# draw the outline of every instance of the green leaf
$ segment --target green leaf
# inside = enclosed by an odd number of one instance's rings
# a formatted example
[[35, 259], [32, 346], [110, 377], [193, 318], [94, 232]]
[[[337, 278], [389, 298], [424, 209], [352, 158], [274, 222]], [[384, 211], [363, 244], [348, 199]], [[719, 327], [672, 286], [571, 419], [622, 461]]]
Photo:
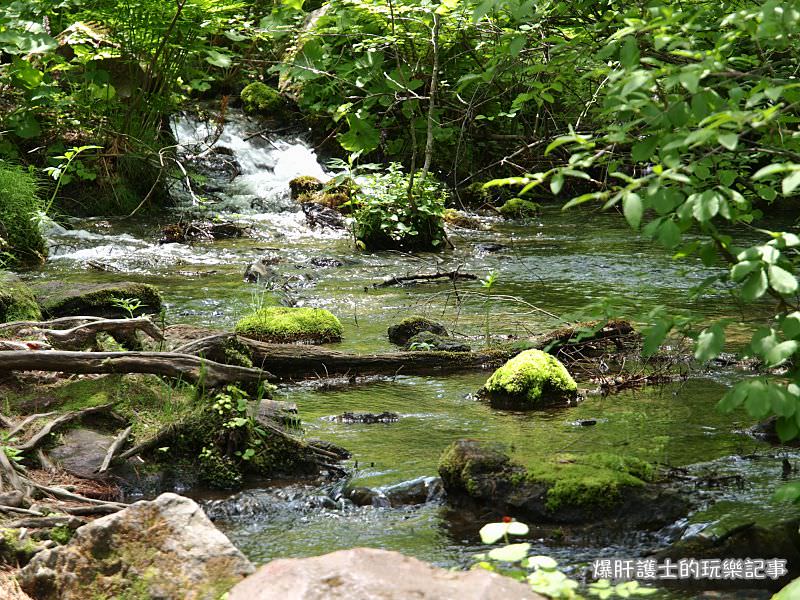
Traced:
[[785, 295], [794, 293], [798, 287], [798, 282], [794, 275], [776, 265], [770, 265], [768, 269], [769, 279], [770, 286], [776, 291]]
[[536, 569], [553, 570], [557, 568], [558, 564], [553, 558], [548, 556], [542, 555], [536, 555], [528, 558], [528, 567]]
[[796, 340], [788, 340], [778, 344], [772, 348], [765, 354], [764, 358], [769, 367], [774, 367], [780, 365], [792, 356], [797, 350], [800, 345]]
[[[777, 489], [774, 495], [774, 500], [781, 502], [783, 501], [796, 502], [800, 499], [800, 481], [795, 481], [790, 483], [789, 483], [782, 486]], [[786, 595], [785, 600], [792, 600], [793, 596]]]
[[345, 133], [339, 134], [338, 140], [342, 148], [350, 152], [358, 152], [367, 153], [377, 148], [380, 143], [380, 133], [366, 120], [354, 114], [348, 114], [347, 119], [349, 130]]
[[695, 352], [695, 359], [701, 362], [705, 362], [719, 355], [724, 347], [725, 339], [725, 333], [723, 328], [720, 324], [716, 323], [706, 329], [699, 335]]
[[644, 210], [644, 206], [641, 198], [638, 194], [630, 192], [624, 195], [622, 200], [623, 206], [623, 213], [630, 226], [634, 229], [638, 229], [641, 221]]
[[669, 249], [676, 247], [681, 242], [681, 231], [679, 226], [671, 219], [667, 219], [658, 227], [657, 238], [662, 245]]
[[564, 177], [562, 173], [558, 173], [552, 177], [550, 183], [550, 187], [551, 191], [554, 195], [558, 195], [563, 187], [564, 181]]
[[725, 413], [731, 412], [740, 406], [745, 400], [748, 394], [748, 382], [741, 382], [724, 394], [718, 404], [718, 409]]
[[620, 50], [620, 61], [623, 67], [630, 69], [634, 67], [639, 63], [640, 53], [635, 36], [630, 35], [626, 37]]
[[742, 297], [745, 301], [753, 301], [761, 297], [767, 291], [767, 276], [763, 269], [759, 269], [758, 271], [752, 273], [748, 276], [741, 293]]
[[205, 51], [207, 55], [206, 60], [209, 64], [222, 68], [229, 68], [232, 64], [232, 58], [230, 55], [214, 50], [209, 49]]
[[652, 356], [657, 351], [669, 332], [673, 326], [672, 320], [662, 320], [657, 321], [657, 322], [646, 330], [642, 350], [642, 354], [646, 357]]
[[731, 268], [731, 278], [734, 282], [738, 282], [744, 279], [749, 274], [762, 267], [762, 262], [757, 260], [747, 260], [738, 263]]
[[800, 168], [786, 177], [782, 181], [782, 191], [783, 195], [787, 196], [792, 194], [800, 185]]
[[634, 161], [639, 162], [649, 161], [658, 143], [659, 139], [657, 136], [651, 136], [634, 144], [631, 149], [631, 156]]
[[508, 535], [524, 535], [528, 533], [529, 529], [526, 524], [516, 521], [512, 521], [507, 523], [490, 523], [483, 526], [479, 532], [481, 539], [485, 544], [492, 544]]
[[292, 9], [296, 11], [301, 11], [303, 7], [304, 0], [283, 0], [282, 4], [287, 7]]
[[775, 425], [776, 431], [782, 443], [785, 443], [797, 437], [800, 432], [800, 428], [795, 419], [789, 418], [779, 417], [776, 421]]
[[721, 145], [729, 150], [735, 150], [738, 144], [739, 136], [734, 133], [725, 133], [723, 134], [719, 134], [717, 138]]
[[784, 317], [781, 324], [781, 328], [787, 338], [795, 338], [800, 336], [800, 312], [794, 311]]
[[519, 35], [514, 37], [509, 44], [509, 53], [512, 58], [516, 58], [524, 47], [527, 41], [527, 37], [524, 35]]
[[503, 547], [492, 549], [488, 554], [489, 558], [502, 562], [516, 562], [520, 561], [526, 557], [531, 547], [531, 543], [519, 543], [515, 544], [510, 544]]

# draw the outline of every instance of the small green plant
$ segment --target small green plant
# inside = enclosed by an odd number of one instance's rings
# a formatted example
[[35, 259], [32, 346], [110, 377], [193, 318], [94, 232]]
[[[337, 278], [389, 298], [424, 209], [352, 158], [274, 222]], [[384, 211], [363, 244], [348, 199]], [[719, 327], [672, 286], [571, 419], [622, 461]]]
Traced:
[[486, 290], [485, 307], [485, 343], [487, 347], [490, 345], [490, 317], [492, 301], [491, 293], [498, 279], [496, 271], [491, 271], [485, 279], [481, 280], [481, 286]]
[[148, 306], [141, 302], [141, 300], [137, 298], [130, 298], [112, 297], [111, 300], [112, 305], [121, 309], [126, 312], [129, 318], [133, 318], [136, 310], [143, 307]]
[[[62, 161], [58, 165], [45, 168], [45, 172], [53, 178], [56, 182], [55, 187], [48, 201], [43, 210], [44, 215], [49, 213], [56, 198], [60, 188], [64, 184], [69, 182], [71, 175], [69, 172], [72, 165], [80, 154], [88, 150], [97, 149], [102, 149], [102, 146], [92, 145], [76, 147], [71, 148], [55, 158]], [[83, 179], [93, 179], [97, 176], [92, 172], [87, 170], [82, 163], [78, 160], [75, 170], [76, 174]]]
[[391, 163], [384, 172], [362, 177], [363, 184], [355, 195], [355, 235], [358, 245], [369, 250], [393, 249], [428, 250], [442, 249], [445, 239], [443, 219], [447, 194], [443, 186], [432, 177], [423, 177], [419, 174], [406, 174], [399, 163]]
[[[531, 544], [527, 542], [519, 543], [510, 543], [510, 536], [523, 536], [529, 533], [529, 526], [505, 516], [502, 522], [485, 524], [480, 531], [481, 540], [486, 544], [494, 544], [501, 540], [506, 544], [475, 556], [478, 561], [472, 568], [481, 568], [506, 575], [521, 581], [527, 581], [533, 591], [557, 600], [580, 600], [584, 597], [578, 593], [579, 583], [559, 570], [557, 561], [548, 556], [541, 555], [529, 556]], [[657, 589], [642, 587], [634, 580], [613, 585], [609, 580], [602, 579], [589, 585], [588, 590], [590, 595], [597, 596], [603, 600], [617, 596], [624, 598], [635, 596], [646, 596], [656, 593]]]

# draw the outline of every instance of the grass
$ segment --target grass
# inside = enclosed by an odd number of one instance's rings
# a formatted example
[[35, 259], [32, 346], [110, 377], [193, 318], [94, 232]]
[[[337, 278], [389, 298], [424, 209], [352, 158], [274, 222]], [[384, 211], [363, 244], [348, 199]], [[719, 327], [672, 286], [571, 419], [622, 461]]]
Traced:
[[17, 267], [43, 262], [47, 254], [46, 244], [36, 221], [37, 214], [43, 209], [43, 204], [38, 195], [38, 189], [34, 176], [22, 169], [0, 160], [0, 252], [0, 266]]

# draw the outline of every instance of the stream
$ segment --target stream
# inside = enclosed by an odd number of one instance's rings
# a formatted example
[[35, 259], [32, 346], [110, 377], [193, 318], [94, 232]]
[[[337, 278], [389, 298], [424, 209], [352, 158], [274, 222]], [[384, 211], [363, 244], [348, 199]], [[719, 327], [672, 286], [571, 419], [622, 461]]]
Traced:
[[[662, 304], [672, 310], [689, 309], [708, 318], [744, 318], [722, 286], [711, 287], [695, 298], [691, 288], [720, 271], [695, 259], [673, 260], [667, 251], [633, 233], [619, 215], [584, 209], [562, 212], [559, 206], [545, 206], [537, 220], [523, 224], [480, 215], [484, 231], [453, 229], [448, 234], [455, 248], [442, 254], [364, 253], [356, 250], [348, 231], [310, 228], [298, 206], [289, 198], [288, 182], [298, 175], [330, 176], [302, 135], [251, 135], [261, 127], [234, 110], [211, 151], [203, 142], [213, 128], [189, 117], [176, 118], [173, 129], [187, 156], [202, 154], [194, 163], [208, 166], [197, 198], [177, 187], [174, 222], [183, 214], [217, 215], [251, 227], [251, 237], [192, 244], [158, 244], [160, 226], [152, 220], [81, 219], [50, 230], [51, 261], [28, 277], [38, 280], [105, 281], [133, 280], [155, 284], [164, 294], [168, 322], [229, 327], [272, 292], [299, 305], [327, 308], [341, 319], [345, 334], [337, 349], [356, 352], [389, 351], [386, 327], [410, 314], [427, 315], [479, 348], [486, 333], [496, 337], [526, 336], [554, 329], [590, 305], [635, 321]], [[435, 473], [439, 452], [458, 437], [505, 443], [516, 460], [529, 463], [556, 452], [611, 451], [718, 476], [740, 476], [744, 484], [705, 492], [708, 501], [685, 521], [656, 534], [624, 532], [611, 539], [568, 532], [560, 541], [532, 528], [533, 549], [573, 569], [600, 557], [637, 557], [664, 544], [664, 540], [718, 521], [788, 517], [791, 509], [771, 502], [772, 491], [781, 483], [781, 459], [800, 460], [798, 452], [773, 448], [741, 432], [754, 423], [744, 412], [725, 416], [714, 407], [726, 388], [743, 373], [720, 367], [678, 383], [589, 398], [574, 408], [520, 413], [493, 410], [473, 397], [490, 373], [480, 372], [439, 377], [398, 376], [348, 385], [322, 387], [315, 383], [280, 387], [275, 398], [297, 403], [307, 436], [333, 441], [351, 450], [352, 485], [383, 487]], [[220, 527], [251, 560], [260, 563], [279, 557], [309, 556], [361, 545], [397, 550], [443, 566], [467, 566], [481, 548], [477, 532], [481, 525], [437, 500], [413, 507], [358, 507], [338, 499], [342, 484], [258, 481], [238, 495], [197, 492]], [[499, 278], [488, 299], [479, 281], [432, 283], [403, 287], [372, 287], [388, 276], [457, 269], [483, 277], [494, 270]], [[246, 265], [266, 255], [272, 258], [271, 290], [242, 280]], [[397, 423], [347, 424], [330, 418], [344, 412], [399, 413]], [[745, 326], [733, 334], [733, 344], [743, 344]], [[748, 307], [747, 319], [757, 319], [761, 309]]]

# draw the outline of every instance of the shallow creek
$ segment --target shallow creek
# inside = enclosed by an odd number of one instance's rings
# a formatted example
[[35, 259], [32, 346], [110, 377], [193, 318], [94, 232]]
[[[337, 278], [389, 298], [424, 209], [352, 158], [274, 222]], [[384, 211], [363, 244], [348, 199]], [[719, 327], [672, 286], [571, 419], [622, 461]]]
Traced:
[[[553, 329], [590, 304], [610, 303], [618, 314], [634, 320], [660, 305], [708, 315], [742, 317], [723, 288], [713, 288], [693, 299], [689, 289], [717, 271], [694, 260], [673, 261], [664, 250], [632, 233], [619, 215], [583, 210], [562, 213], [557, 206], [546, 207], [535, 222], [514, 224], [483, 216], [484, 231], [451, 230], [450, 237], [456, 249], [440, 254], [363, 253], [355, 250], [347, 231], [311, 229], [288, 194], [288, 181], [298, 175], [326, 176], [313, 151], [298, 138], [249, 136], [259, 128], [236, 113], [215, 145], [236, 161], [235, 176], [209, 177], [205, 202], [195, 206], [185, 192], [175, 191], [182, 205], [170, 219], [177, 222], [181, 211], [222, 215], [252, 227], [250, 238], [191, 244], [158, 244], [159, 226], [152, 221], [87, 219], [51, 231], [52, 260], [31, 278], [82, 281], [138, 280], [151, 283], [163, 290], [169, 322], [227, 327], [260, 302], [264, 287], [241, 280], [247, 264], [265, 255], [275, 256], [273, 287], [299, 304], [328, 308], [342, 320], [346, 338], [337, 348], [350, 351], [387, 351], [386, 326], [411, 313], [425, 313], [478, 347], [486, 335], [521, 336]], [[715, 410], [716, 400], [741, 373], [718, 370], [697, 374], [685, 382], [588, 399], [575, 408], [521, 414], [493, 410], [471, 397], [489, 374], [482, 372], [441, 377], [398, 377], [325, 389], [312, 385], [281, 387], [277, 396], [297, 403], [307, 434], [339, 443], [352, 451], [353, 480], [359, 485], [380, 487], [435, 473], [439, 453], [452, 440], [467, 437], [503, 442], [521, 462], [531, 462], [555, 452], [607, 451], [625, 453], [678, 467], [703, 462], [693, 471], [742, 476], [744, 484], [708, 494], [710, 504], [670, 531], [726, 519], [786, 516], [788, 508], [771, 504], [771, 493], [780, 482], [781, 458], [798, 459], [800, 455], [776, 451], [738, 431], [752, 424], [745, 414], [723, 415]], [[437, 502], [411, 508], [357, 507], [333, 500], [336, 489], [293, 482], [256, 483], [256, 487], [227, 500], [229, 495], [202, 494], [220, 526], [251, 559], [261, 563], [277, 557], [313, 555], [361, 544], [396, 549], [445, 566], [464, 565], [479, 547], [477, 532], [480, 526]], [[626, 532], [609, 541], [567, 535], [563, 543], [533, 538], [536, 551], [552, 555], [566, 565], [575, 565], [603, 556], [635, 557], [658, 545], [663, 538]], [[499, 279], [488, 301], [479, 282], [434, 283], [405, 287], [372, 287], [386, 276], [457, 269], [483, 277], [495, 270]], [[187, 154], [203, 152], [204, 124], [179, 118], [174, 129]], [[399, 422], [387, 424], [345, 424], [327, 418], [345, 412], [398, 412]], [[320, 258], [336, 259], [341, 266], [320, 267]], [[579, 425], [582, 418], [598, 421], [591, 428]]]

